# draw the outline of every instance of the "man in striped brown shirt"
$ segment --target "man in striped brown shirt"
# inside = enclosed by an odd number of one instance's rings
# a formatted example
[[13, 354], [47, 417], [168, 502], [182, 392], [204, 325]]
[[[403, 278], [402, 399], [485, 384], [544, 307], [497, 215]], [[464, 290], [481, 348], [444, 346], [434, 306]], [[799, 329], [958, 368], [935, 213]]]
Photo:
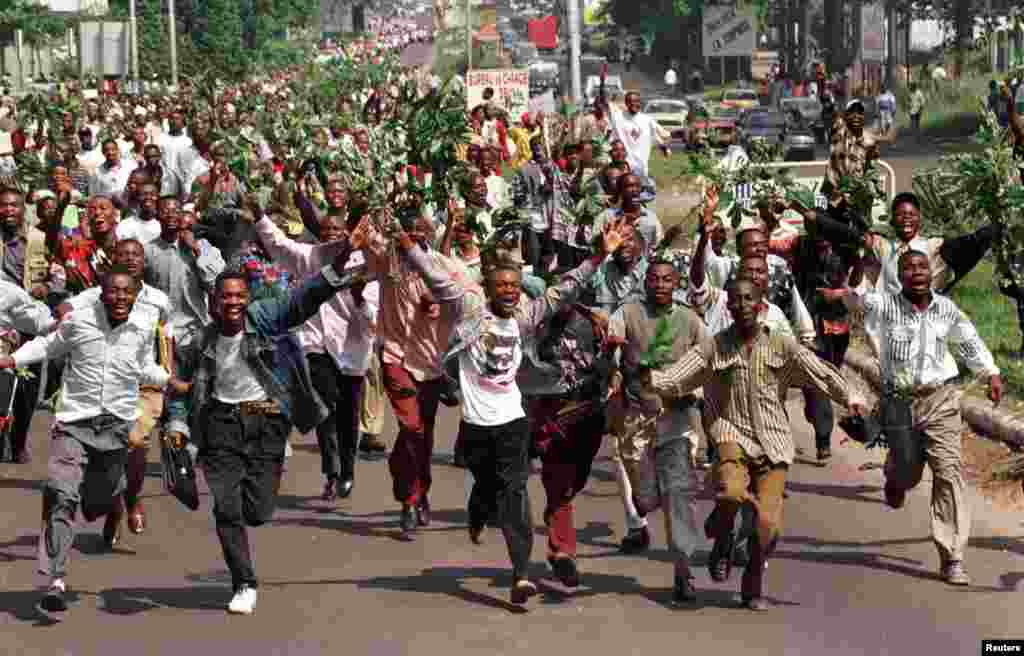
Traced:
[[[716, 472], [719, 488], [716, 537], [730, 535], [738, 508], [749, 503], [757, 512], [757, 533], [750, 545], [750, 560], [742, 577], [742, 605], [752, 610], [766, 610], [769, 606], [762, 596], [762, 583], [765, 560], [771, 555], [781, 530], [783, 493], [786, 473], [796, 454], [785, 406], [787, 390], [791, 387], [814, 387], [859, 414], [864, 411], [864, 400], [850, 395], [848, 386], [835, 368], [789, 338], [759, 320], [764, 308], [763, 289], [747, 276], [741, 275], [728, 286], [728, 309], [736, 320], [731, 327], [698, 345], [667, 370], [651, 372], [650, 383], [663, 397], [682, 397], [703, 385], [705, 402], [705, 422], [709, 439], [716, 443], [720, 454]], [[747, 493], [752, 482], [754, 494]]]

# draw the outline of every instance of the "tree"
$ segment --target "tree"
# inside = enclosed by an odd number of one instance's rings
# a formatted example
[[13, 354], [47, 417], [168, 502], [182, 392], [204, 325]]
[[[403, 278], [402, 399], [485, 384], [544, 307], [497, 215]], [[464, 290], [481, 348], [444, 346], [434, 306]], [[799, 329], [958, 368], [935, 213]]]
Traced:
[[202, 10], [202, 16], [205, 29], [194, 34], [193, 39], [198, 50], [208, 61], [210, 68], [218, 71], [223, 77], [236, 79], [244, 75], [249, 64], [242, 42], [242, 22], [238, 0], [206, 0]]

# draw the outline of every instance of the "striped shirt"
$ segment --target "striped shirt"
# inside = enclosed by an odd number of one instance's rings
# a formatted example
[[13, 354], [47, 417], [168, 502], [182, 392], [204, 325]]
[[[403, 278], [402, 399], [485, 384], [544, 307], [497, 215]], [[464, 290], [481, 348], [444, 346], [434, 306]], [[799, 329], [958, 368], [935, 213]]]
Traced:
[[867, 291], [863, 287], [851, 290], [844, 300], [851, 309], [864, 309], [868, 340], [880, 361], [881, 380], [902, 390], [920, 386], [941, 385], [958, 376], [958, 368], [950, 356], [958, 356], [974, 374], [998, 375], [999, 371], [990, 352], [978, 334], [970, 319], [948, 298], [933, 292], [930, 304], [924, 311], [918, 310], [901, 294], [886, 294]]
[[762, 331], [753, 342], [748, 353], [734, 325], [724, 332], [705, 340], [668, 369], [652, 372], [653, 388], [664, 396], [681, 397], [702, 386], [705, 402], [704, 421], [711, 440], [718, 444], [735, 442], [752, 458], [767, 457], [771, 462], [791, 464], [795, 457], [795, 449], [785, 405], [787, 390], [792, 387], [814, 387], [824, 392], [839, 404], [848, 405], [851, 399], [849, 387], [835, 368], [769, 325], [762, 325]]

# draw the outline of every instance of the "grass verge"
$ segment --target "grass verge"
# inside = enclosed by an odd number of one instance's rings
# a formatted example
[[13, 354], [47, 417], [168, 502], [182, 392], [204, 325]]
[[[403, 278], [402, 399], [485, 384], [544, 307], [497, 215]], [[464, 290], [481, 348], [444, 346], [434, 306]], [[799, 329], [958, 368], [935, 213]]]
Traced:
[[1014, 360], [1010, 355], [1021, 346], [1021, 336], [1016, 320], [1016, 308], [1014, 303], [1000, 292], [995, 283], [996, 275], [993, 262], [984, 259], [969, 275], [954, 288], [951, 297], [973, 322], [982, 338], [993, 354], [1009, 392], [1016, 398], [1024, 398], [1024, 363]]

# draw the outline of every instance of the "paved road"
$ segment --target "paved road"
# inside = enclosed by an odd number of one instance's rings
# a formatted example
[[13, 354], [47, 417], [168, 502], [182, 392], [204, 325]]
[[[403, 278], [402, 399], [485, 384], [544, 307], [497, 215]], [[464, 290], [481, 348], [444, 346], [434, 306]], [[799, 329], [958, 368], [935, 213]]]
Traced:
[[[218, 654], [417, 653], [473, 654], [559, 652], [618, 655], [649, 650], [693, 649], [703, 654], [738, 654], [752, 648], [771, 654], [976, 654], [980, 638], [1020, 636], [1018, 581], [1024, 577], [1024, 548], [988, 517], [977, 520], [968, 562], [976, 587], [952, 590], [935, 579], [936, 558], [929, 536], [926, 492], [917, 490], [904, 511], [891, 511], [881, 503], [880, 473], [857, 469], [869, 457], [857, 446], [836, 446], [836, 462], [827, 470], [800, 461], [791, 471], [784, 540], [769, 570], [767, 591], [777, 606], [770, 613], [752, 614], [733, 607], [739, 572], [729, 584], [712, 583], [703, 567], [696, 571], [702, 605], [692, 610], [670, 609], [670, 565], [659, 520], [654, 547], [646, 556], [621, 556], [615, 548], [622, 533], [622, 513], [608, 459], [602, 452], [591, 483], [578, 502], [583, 587], [571, 593], [552, 580], [543, 565], [544, 537], [538, 528], [534, 557], [543, 593], [521, 614], [507, 604], [509, 570], [500, 534], [490, 530], [482, 547], [471, 546], [464, 525], [465, 477], [448, 464], [458, 417], [447, 409], [441, 416], [433, 488], [434, 524], [413, 543], [400, 542], [385, 461], [360, 461], [353, 498], [333, 506], [320, 501], [319, 461], [313, 438], [296, 438], [275, 521], [251, 534], [263, 587], [254, 617], [228, 617], [222, 609], [231, 595], [206, 496], [193, 514], [162, 492], [154, 452], [146, 498], [150, 527], [144, 536], [127, 536], [114, 554], [100, 549], [101, 522], [81, 527], [68, 581], [78, 600], [67, 614], [52, 617], [38, 610], [34, 561], [40, 513], [39, 480], [45, 476], [47, 413], [38, 414], [32, 430], [36, 461], [29, 466], [0, 465], [0, 652], [15, 654]], [[536, 475], [530, 483], [535, 519], [540, 522], [543, 493]], [[798, 444], [810, 453], [814, 444], [802, 419], [797, 419]], [[395, 429], [389, 419], [385, 437], [392, 442]], [[793, 402], [792, 417], [801, 417], [800, 401]], [[701, 517], [711, 507], [701, 500]]]

